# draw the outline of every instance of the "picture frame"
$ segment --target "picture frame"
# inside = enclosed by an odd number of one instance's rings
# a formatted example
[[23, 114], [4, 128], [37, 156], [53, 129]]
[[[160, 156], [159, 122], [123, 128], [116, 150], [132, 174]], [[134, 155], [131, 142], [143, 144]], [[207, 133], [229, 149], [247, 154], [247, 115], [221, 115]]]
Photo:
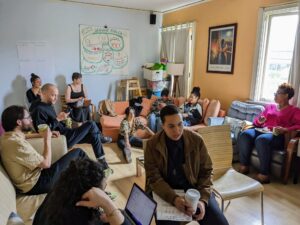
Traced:
[[207, 73], [214, 73], [233, 74], [234, 70], [235, 52], [236, 44], [237, 26], [237, 22], [232, 24], [228, 24], [219, 26], [209, 27], [208, 51], [207, 60]]

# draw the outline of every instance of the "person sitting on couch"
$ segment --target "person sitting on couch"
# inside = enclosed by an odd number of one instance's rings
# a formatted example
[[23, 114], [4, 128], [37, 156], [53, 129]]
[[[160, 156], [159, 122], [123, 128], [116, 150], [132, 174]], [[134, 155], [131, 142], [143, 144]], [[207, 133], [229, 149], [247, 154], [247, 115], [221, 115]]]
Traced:
[[196, 125], [200, 123], [202, 118], [202, 108], [200, 104], [198, 102], [200, 98], [200, 88], [198, 87], [193, 87], [193, 88], [187, 102], [183, 104], [183, 112], [182, 114], [183, 118], [183, 122], [184, 126], [191, 126]]
[[133, 146], [141, 148], [143, 147], [143, 143], [141, 138], [135, 137], [134, 134], [135, 133], [137, 129], [146, 129], [146, 130], [151, 136], [154, 135], [153, 131], [146, 126], [142, 124], [138, 117], [135, 117], [135, 110], [131, 107], [127, 107], [125, 111], [125, 117], [121, 122], [119, 134], [117, 142], [118, 146], [122, 151], [125, 159], [126, 159], [127, 163], [131, 163], [132, 162], [131, 155], [131, 146]]
[[[69, 166], [62, 174], [52, 190], [47, 196], [37, 211], [34, 218], [33, 225], [100, 225], [104, 224], [117, 225], [130, 225], [131, 223], [115, 205], [109, 197], [104, 191], [106, 184], [106, 179], [103, 165], [87, 158], [71, 162]], [[102, 212], [99, 211], [99, 206], [104, 211]]]
[[161, 126], [160, 111], [163, 107], [167, 105], [174, 104], [174, 102], [169, 96], [169, 90], [167, 89], [163, 89], [161, 93], [161, 97], [156, 100], [152, 105], [151, 107], [151, 111], [148, 117], [149, 128], [155, 133], [161, 130]]
[[56, 86], [48, 83], [43, 86], [41, 90], [42, 94], [41, 96], [41, 100], [36, 106], [32, 113], [33, 123], [36, 130], [39, 124], [47, 124], [51, 130], [56, 131], [66, 136], [68, 148], [73, 146], [78, 143], [89, 143], [92, 145], [93, 149], [95, 155], [98, 160], [106, 165], [108, 171], [112, 172], [105, 160], [105, 156], [102, 144], [101, 142], [111, 142], [111, 138], [103, 137], [98, 127], [94, 121], [88, 121], [84, 123], [80, 127], [72, 129], [66, 127], [62, 121], [66, 120], [69, 113], [61, 112], [57, 116], [53, 106], [56, 103], [58, 94], [58, 90]]
[[1, 160], [7, 172], [18, 192], [28, 195], [34, 195], [48, 193], [52, 188], [59, 176], [68, 166], [71, 160], [87, 157], [84, 151], [78, 148], [70, 151], [59, 159], [58, 161], [51, 165], [52, 150], [51, 147], [51, 136], [59, 136], [58, 132], [53, 132], [48, 128], [39, 135], [43, 137], [44, 145], [44, 150], [42, 155], [37, 152], [30, 143], [26, 140], [24, 132], [32, 130], [32, 120], [28, 111], [23, 107], [14, 105], [5, 109], [2, 114], [2, 125], [5, 130], [4, 134], [1, 138]]
[[269, 175], [270, 173], [271, 158], [273, 150], [284, 148], [285, 141], [283, 135], [289, 131], [298, 130], [300, 129], [300, 109], [289, 104], [289, 100], [294, 96], [294, 90], [292, 86], [286, 83], [284, 83], [279, 86], [274, 98], [276, 104], [271, 104], [266, 106], [264, 111], [260, 115], [254, 119], [254, 125], [256, 128], [246, 130], [241, 133], [238, 139], [237, 146], [238, 147], [241, 165], [239, 171], [245, 174], [249, 173], [249, 168], [251, 152], [255, 145], [260, 163], [260, 169], [257, 178], [261, 183], [269, 183], [270, 181]]

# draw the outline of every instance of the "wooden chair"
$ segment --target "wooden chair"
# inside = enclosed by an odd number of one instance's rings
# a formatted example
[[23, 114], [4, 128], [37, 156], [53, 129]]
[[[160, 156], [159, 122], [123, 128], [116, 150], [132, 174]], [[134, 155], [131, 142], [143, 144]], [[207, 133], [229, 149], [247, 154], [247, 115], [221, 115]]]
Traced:
[[213, 163], [214, 180], [213, 184], [213, 190], [216, 196], [220, 197], [221, 201], [221, 208], [224, 213], [224, 201], [229, 201], [229, 202], [226, 208], [229, 206], [231, 200], [233, 199], [251, 195], [256, 193], [260, 193], [261, 197], [261, 224], [264, 224], [263, 198], [263, 194], [264, 188], [259, 182], [247, 176], [237, 172], [232, 167], [232, 144], [229, 124], [224, 126], [217, 126], [205, 127], [198, 130], [198, 132], [202, 137], [205, 143]]
[[122, 101], [123, 99], [122, 100], [123, 94], [124, 89], [125, 91], [125, 100], [128, 101], [130, 96], [132, 97], [137, 96], [142, 96], [142, 94], [139, 81], [138, 78], [134, 77], [130, 79], [124, 79], [120, 81], [117, 92], [117, 99], [118, 101]]

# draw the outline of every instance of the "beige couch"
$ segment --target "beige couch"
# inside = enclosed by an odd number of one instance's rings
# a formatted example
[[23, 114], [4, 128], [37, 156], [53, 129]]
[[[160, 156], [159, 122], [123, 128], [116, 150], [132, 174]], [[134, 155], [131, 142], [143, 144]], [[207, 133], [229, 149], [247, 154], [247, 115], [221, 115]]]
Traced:
[[[6, 225], [9, 216], [11, 212], [16, 212], [23, 220], [26, 225], [31, 225], [35, 213], [37, 209], [44, 199], [46, 194], [41, 195], [27, 196], [16, 193], [15, 189], [12, 184], [0, 160], [0, 225]], [[67, 146], [65, 136], [61, 136], [58, 138], [52, 138], [52, 163], [56, 162], [62, 156], [67, 153]], [[42, 138], [36, 138], [34, 139], [29, 139], [29, 141], [38, 152], [43, 153], [43, 142]]]

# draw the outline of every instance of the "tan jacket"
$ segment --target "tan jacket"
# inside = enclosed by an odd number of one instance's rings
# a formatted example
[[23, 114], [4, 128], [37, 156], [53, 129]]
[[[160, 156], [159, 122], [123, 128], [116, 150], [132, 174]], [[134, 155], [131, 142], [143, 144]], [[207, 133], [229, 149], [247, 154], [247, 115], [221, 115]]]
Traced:
[[[200, 135], [192, 131], [184, 129], [183, 134], [184, 141], [185, 163], [183, 166], [184, 172], [189, 183], [199, 191], [201, 195], [201, 199], [207, 203], [211, 193], [212, 179], [212, 162], [205, 145]], [[167, 149], [165, 141], [165, 132], [161, 131], [151, 138], [147, 143], [145, 154], [146, 185], [146, 191], [149, 192], [153, 191], [169, 203], [173, 204], [174, 200], [177, 195], [164, 179], [167, 175]]]

